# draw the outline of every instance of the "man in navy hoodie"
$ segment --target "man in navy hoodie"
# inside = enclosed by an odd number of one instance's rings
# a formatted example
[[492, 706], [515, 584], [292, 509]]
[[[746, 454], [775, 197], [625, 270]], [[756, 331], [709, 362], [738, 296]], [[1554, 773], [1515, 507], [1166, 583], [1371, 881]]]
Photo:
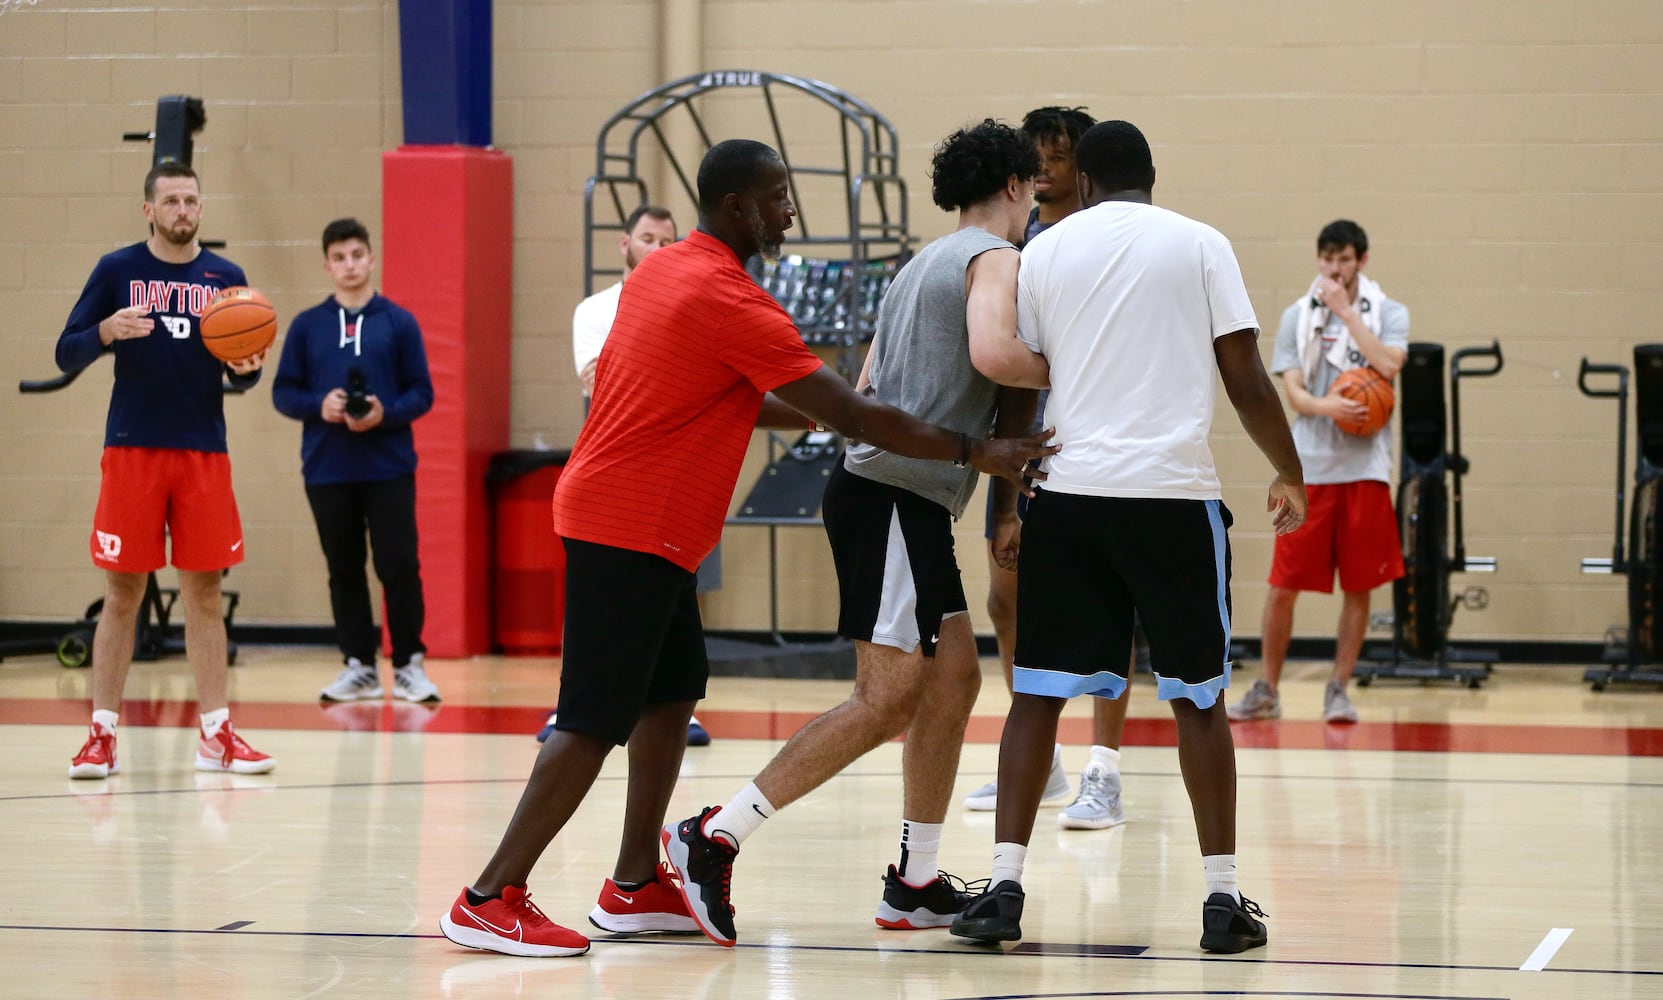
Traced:
[[63, 372], [79, 372], [107, 352], [113, 356], [114, 382], [108, 410], [100, 492], [89, 542], [93, 563], [106, 573], [106, 592], [94, 635], [92, 666], [92, 721], [88, 739], [69, 767], [71, 778], [102, 779], [120, 770], [116, 747], [117, 720], [149, 574], [169, 562], [169, 538], [185, 619], [186, 654], [194, 675], [201, 722], [195, 765], [198, 770], [261, 774], [274, 769], [275, 759], [250, 747], [230, 725], [227, 689], [227, 639], [219, 584], [224, 570], [243, 561], [243, 538], [232, 488], [223, 405], [223, 381], [243, 390], [257, 383], [266, 352], [233, 364], [218, 361], [201, 343], [198, 318], [210, 299], [222, 289], [248, 284], [242, 268], [196, 243], [202, 204], [197, 176], [188, 165], [170, 161], [155, 166], [145, 178], [143, 212], [152, 230], [149, 239], [103, 255], [89, 277], [56, 345], [56, 361]]
[[304, 423], [301, 452], [306, 490], [328, 566], [331, 607], [344, 666], [338, 677], [319, 693], [323, 701], [340, 702], [383, 697], [375, 660], [381, 632], [374, 622], [365, 567], [367, 535], [376, 573], [383, 586], [394, 671], [393, 694], [409, 702], [438, 702], [441, 694], [424, 672], [422, 634], [425, 612], [419, 565], [415, 502], [416, 455], [411, 424], [433, 407], [433, 392], [421, 332], [413, 315], [376, 292], [370, 281], [375, 262], [367, 229], [354, 218], [331, 221], [323, 231], [324, 268], [335, 288], [331, 298], [296, 315], [288, 329], [271, 395], [278, 411]]

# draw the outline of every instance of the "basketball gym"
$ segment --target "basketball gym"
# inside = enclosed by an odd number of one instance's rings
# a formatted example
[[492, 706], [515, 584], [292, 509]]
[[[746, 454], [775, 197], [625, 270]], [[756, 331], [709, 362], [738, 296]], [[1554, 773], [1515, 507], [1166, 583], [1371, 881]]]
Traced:
[[[208, 0], [0, 0], [0, 231], [6, 437], [0, 480], [0, 776], [0, 968], [5, 996], [232, 997], [1030, 997], [1663, 998], [1663, 851], [1663, 632], [1657, 493], [1663, 467], [1663, 348], [1651, 288], [1663, 262], [1663, 8], [1646, 1], [1321, 4], [1307, 0], [1060, 3], [419, 0], [318, 0], [251, 6]], [[1308, 593], [1299, 604], [1278, 719], [1235, 723], [1240, 887], [1266, 911], [1267, 947], [1209, 956], [1195, 946], [1203, 887], [1171, 715], [1146, 672], [1134, 674], [1121, 763], [1125, 824], [1067, 830], [1042, 808], [1028, 855], [1022, 940], [976, 947], [939, 930], [892, 932], [873, 923], [900, 815], [901, 744], [884, 745], [772, 820], [734, 865], [735, 948], [678, 935], [610, 936], [585, 922], [618, 851], [627, 755], [618, 752], [530, 880], [540, 909], [594, 939], [583, 957], [522, 959], [454, 946], [436, 922], [490, 853], [524, 787], [559, 681], [563, 563], [547, 504], [585, 415], [571, 350], [572, 308], [616, 279], [622, 219], [646, 200], [670, 207], [684, 236], [696, 217], [691, 177], [713, 141], [755, 137], [783, 152], [801, 214], [780, 262], [753, 270], [829, 366], [858, 374], [883, 288], [911, 253], [952, 227], [928, 200], [931, 147], [955, 127], [1048, 104], [1142, 127], [1158, 168], [1155, 200], [1230, 237], [1265, 333], [1311, 282], [1313, 236], [1331, 218], [1357, 219], [1370, 233], [1369, 274], [1412, 311], [1408, 360], [1392, 388], [1393, 483], [1406, 575], [1375, 592], [1348, 725], [1322, 721], [1339, 598]], [[174, 570], [149, 580], [121, 711], [121, 772], [94, 782], [64, 776], [89, 721], [91, 641], [105, 580], [86, 557], [113, 366], [56, 372], [53, 345], [99, 255], [145, 238], [142, 178], [169, 157], [201, 175], [202, 241], [242, 266], [283, 327], [328, 292], [316, 235], [329, 219], [356, 215], [376, 237], [378, 287], [420, 317], [439, 403], [416, 426], [428, 669], [443, 701], [318, 701], [337, 669], [326, 572], [301, 481], [298, 426], [270, 406], [269, 380], [223, 401], [247, 558], [222, 580], [236, 727], [282, 764], [268, 775], [195, 771], [198, 714]], [[712, 740], [687, 750], [669, 817], [727, 800], [803, 725], [848, 695], [854, 659], [836, 633], [837, 593], [817, 492], [843, 444], [834, 435], [758, 431], [742, 468], [720, 547], [721, 583], [700, 598], [714, 673], [697, 714]], [[993, 649], [979, 493], [954, 533], [984, 672], [942, 841], [941, 868], [972, 880], [988, 875], [994, 818], [958, 802], [995, 773], [1008, 698]], [[1221, 397], [1211, 439], [1233, 527], [1233, 700], [1262, 674], [1257, 634], [1273, 540], [1262, 503], [1270, 472]], [[1062, 762], [1076, 780], [1091, 743], [1091, 707], [1076, 699], [1061, 719]]]

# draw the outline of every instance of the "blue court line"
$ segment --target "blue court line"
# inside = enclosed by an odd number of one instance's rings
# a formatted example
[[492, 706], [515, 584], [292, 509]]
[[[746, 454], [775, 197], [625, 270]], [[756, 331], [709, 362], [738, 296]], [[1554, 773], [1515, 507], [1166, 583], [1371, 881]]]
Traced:
[[[1265, 966], [1427, 971], [1519, 973], [1518, 967], [1425, 963], [1336, 961], [1303, 959], [1291, 960], [1194, 955], [1104, 954], [1100, 945], [1042, 944], [1045, 957], [1091, 957], [1117, 961], [1254, 964]], [[0, 931], [251, 936], [301, 938], [445, 940], [442, 934], [262, 930], [258, 931], [187, 928], [100, 927], [0, 924]], [[823, 953], [949, 955], [970, 958], [1036, 958], [1042, 955], [1003, 950], [996, 946], [957, 944], [944, 948], [749, 943], [739, 942], [733, 949], [799, 951]], [[596, 936], [593, 942], [606, 945], [621, 944], [673, 948], [717, 948], [705, 940], [678, 941], [620, 936]], [[1549, 968], [1531, 975], [1663, 976], [1663, 970]], [[976, 1000], [1020, 1000], [1053, 997], [1141, 995], [1111, 992], [980, 996]], [[1217, 995], [1407, 997], [1402, 994], [1305, 994], [1282, 992], [1255, 993], [1229, 991]], [[1147, 995], [1195, 995], [1201, 990], [1176, 990], [1163, 994], [1143, 992]], [[1488, 998], [1432, 997], [1428, 1000], [1492, 1000]]]

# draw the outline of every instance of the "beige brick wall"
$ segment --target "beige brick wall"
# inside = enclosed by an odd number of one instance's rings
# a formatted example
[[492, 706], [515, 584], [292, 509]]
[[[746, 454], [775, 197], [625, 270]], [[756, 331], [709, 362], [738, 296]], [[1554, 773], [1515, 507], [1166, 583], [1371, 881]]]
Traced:
[[[1508, 364], [1500, 378], [1468, 383], [1463, 402], [1469, 552], [1500, 557], [1500, 573], [1469, 580], [1491, 588], [1490, 610], [1457, 616], [1456, 637], [1591, 641], [1624, 615], [1621, 579], [1581, 577], [1576, 560], [1610, 550], [1615, 414], [1575, 391], [1577, 360], [1625, 361], [1633, 344], [1656, 339], [1652, 289], [1663, 258], [1663, 7], [1650, 0], [1594, 0], [1590, 3], [1261, 0], [1042, 2], [707, 0], [702, 9], [703, 69], [754, 68], [825, 80], [873, 104], [898, 127], [915, 233], [933, 239], [952, 224], [928, 203], [928, 151], [952, 127], [988, 115], [1013, 119], [1037, 104], [1067, 102], [1140, 124], [1156, 150], [1158, 203], [1212, 223], [1233, 239], [1262, 322], [1271, 324], [1310, 278], [1315, 230], [1337, 215], [1360, 220], [1374, 242], [1370, 273], [1413, 310], [1413, 336], [1455, 347], [1501, 340]], [[49, 375], [54, 337], [97, 255], [143, 236], [138, 189], [149, 153], [118, 135], [150, 128], [159, 94], [203, 96], [210, 121], [195, 147], [207, 197], [204, 225], [288, 316], [325, 294], [314, 238], [325, 220], [348, 213], [379, 229], [380, 153], [401, 141], [396, 2], [313, 0], [255, 7], [210, 0], [45, 0], [0, 14], [0, 314], [0, 370], [9, 379]], [[581, 414], [569, 356], [569, 313], [582, 293], [582, 193], [602, 121], [660, 81], [659, 3], [498, 0], [495, 141], [517, 164], [512, 444], [570, 445]], [[110, 371], [99, 365], [64, 394], [0, 397], [0, 620], [69, 618], [99, 593], [100, 583], [84, 555]], [[328, 620], [322, 565], [300, 490], [297, 429], [271, 409], [265, 387], [228, 404], [232, 454], [251, 558], [233, 574], [248, 622], [314, 624]], [[1214, 435], [1228, 501], [1236, 512], [1237, 632], [1255, 636], [1270, 543], [1258, 511], [1265, 468], [1224, 405]], [[780, 530], [780, 623], [787, 629], [830, 629], [836, 600], [823, 538], [817, 530]], [[725, 538], [726, 588], [706, 604], [711, 626], [754, 629], [768, 624], [766, 531], [740, 527]], [[960, 559], [979, 628], [985, 573], [977, 516], [960, 527]], [[790, 111], [787, 130], [797, 157], [829, 143], [807, 111]], [[1338, 606], [1315, 598], [1301, 604], [1297, 633], [1327, 635]], [[706, 103], [718, 128], [756, 132], [758, 120], [723, 97]], [[739, 490], [753, 482], [760, 460], [754, 448]]]

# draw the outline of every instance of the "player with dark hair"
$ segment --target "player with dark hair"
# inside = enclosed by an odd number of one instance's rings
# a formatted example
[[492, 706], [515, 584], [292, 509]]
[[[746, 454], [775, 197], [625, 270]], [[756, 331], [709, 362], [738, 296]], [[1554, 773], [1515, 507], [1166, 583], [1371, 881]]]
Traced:
[[670, 210], [656, 205], [644, 204], [631, 211], [624, 221], [619, 247], [623, 270], [619, 281], [581, 301], [573, 313], [573, 347], [576, 369], [582, 383], [586, 414], [593, 393], [596, 365], [615, 316], [623, 284], [648, 253], [677, 241], [677, 228]]
[[1298, 415], [1292, 432], [1310, 481], [1311, 516], [1301, 531], [1276, 539], [1261, 627], [1264, 674], [1228, 712], [1233, 720], [1279, 719], [1282, 710], [1279, 685], [1292, 630], [1295, 604], [1300, 591], [1331, 592], [1337, 574], [1343, 598], [1336, 633], [1334, 667], [1324, 690], [1323, 720], [1335, 724], [1356, 723], [1358, 716], [1346, 690], [1361, 650], [1368, 622], [1371, 591], [1404, 573], [1397, 519], [1391, 498], [1392, 442], [1391, 422], [1369, 435], [1347, 434], [1336, 422], [1358, 419], [1364, 406], [1332, 391], [1343, 371], [1367, 366], [1390, 381], [1408, 356], [1409, 309], [1387, 296], [1363, 270], [1368, 260], [1368, 237], [1359, 224], [1342, 218], [1324, 226], [1316, 240], [1318, 273], [1305, 295], [1284, 310], [1273, 352], [1271, 370], [1281, 376], [1289, 403]]
[[590, 947], [585, 936], [550, 922], [529, 899], [525, 881], [544, 850], [577, 810], [614, 746], [629, 746], [629, 785], [619, 856], [590, 919], [606, 931], [689, 931], [696, 926], [674, 877], [659, 866], [660, 830], [685, 750], [687, 723], [709, 673], [693, 573], [718, 540], [746, 450], [756, 426], [802, 426], [810, 420], [895, 452], [1017, 478], [1030, 458], [1051, 452], [1037, 437], [989, 440], [956, 427], [937, 427], [855, 391], [808, 349], [786, 312], [746, 273], [745, 260], [759, 252], [777, 252], [795, 215], [787, 168], [771, 147], [748, 140], [727, 140], [710, 148], [699, 168], [700, 222], [688, 238], [647, 256], [625, 287], [596, 384], [594, 404], [555, 492], [555, 521], [567, 558], [566, 625], [557, 718], [495, 855], [439, 922], [448, 939], [467, 946], [526, 956], [580, 955]]
[[1221, 693], [1229, 684], [1229, 525], [1207, 437], [1212, 422], [1215, 379], [1220, 379], [1245, 429], [1276, 470], [1266, 498], [1274, 530], [1284, 534], [1301, 524], [1306, 506], [1300, 463], [1278, 397], [1258, 354], [1256, 319], [1230, 243], [1213, 228], [1152, 205], [1153, 160], [1143, 134], [1128, 122], [1095, 124], [1081, 139], [1077, 151], [1084, 208], [1030, 242], [1022, 253], [1015, 323], [971, 342], [978, 368], [1007, 385], [1052, 385], [1046, 417], [1056, 425], [1064, 450], [1043, 463], [1049, 476], [1030, 504], [1023, 530], [1013, 697], [1001, 742], [992, 888], [969, 904], [952, 927], [953, 934], [987, 942], [1018, 939], [1024, 900], [1022, 873], [1062, 707], [1074, 695], [1119, 698], [1126, 686], [1135, 614], [1148, 637], [1158, 696], [1171, 705], [1177, 725], [1180, 767], [1194, 812], [1206, 887], [1201, 948], [1236, 953], [1266, 942], [1262, 912], [1236, 888], [1235, 758]]
[[416, 513], [416, 454], [412, 424], [432, 408], [434, 396], [421, 330], [413, 315], [377, 292], [371, 279], [376, 262], [367, 228], [355, 218], [330, 221], [322, 235], [324, 269], [334, 289], [329, 299], [296, 315], [289, 327], [272, 387], [272, 402], [280, 412], [303, 423], [301, 454], [305, 488], [327, 564], [332, 615], [343, 666], [336, 679], [320, 691], [320, 700], [334, 703], [383, 697], [376, 661], [382, 635], [374, 620], [364, 561], [370, 553], [385, 599], [395, 696], [410, 702], [438, 702], [442, 696], [424, 669], [425, 604], [420, 570]]
[[222, 289], [248, 284], [242, 268], [196, 243], [201, 216], [199, 180], [190, 166], [172, 160], [155, 166], [145, 178], [143, 212], [152, 230], [148, 240], [106, 254], [93, 269], [56, 345], [56, 362], [64, 372], [78, 372], [107, 352], [114, 357], [114, 382], [108, 412], [99, 498], [89, 541], [93, 563], [105, 571], [106, 592], [95, 630], [92, 654], [92, 722], [88, 739], [68, 769], [72, 778], [103, 778], [120, 770], [115, 738], [122, 694], [133, 656], [137, 622], [151, 573], [169, 562], [168, 539], [185, 617], [186, 654], [194, 675], [201, 718], [195, 765], [198, 770], [261, 774], [275, 767], [275, 759], [250, 747], [230, 725], [227, 689], [227, 639], [221, 599], [221, 574], [244, 559], [243, 538], [232, 488], [223, 403], [224, 380], [243, 390], [257, 383], [266, 351], [238, 363], [220, 362], [201, 343], [198, 318], [210, 299]]
[[[952, 521], [962, 513], [977, 484], [975, 469], [912, 458], [880, 441], [856, 436], [826, 485], [823, 516], [840, 581], [839, 634], [855, 640], [858, 673], [849, 699], [801, 728], [767, 766], [727, 804], [664, 830], [665, 846], [701, 929], [720, 945], [736, 941], [730, 897], [731, 867], [741, 845], [773, 813], [811, 792], [864, 754], [903, 733], [903, 810], [897, 863], [888, 867], [876, 920], [882, 928], [913, 929], [945, 926], [968, 899], [963, 883], [937, 871], [940, 839], [968, 718], [980, 687], [980, 669], [952, 539]], [[1032, 141], [1013, 127], [987, 120], [946, 137], [932, 160], [932, 197], [941, 209], [959, 213], [956, 231], [923, 247], [900, 271], [882, 300], [875, 334], [857, 390], [972, 438], [1026, 433], [1033, 419], [1035, 392], [1001, 389], [970, 364], [970, 329], [1012, 323], [1019, 240], [1040, 164]], [[1007, 565], [1015, 562], [1016, 533], [1004, 529], [995, 544]], [[1002, 493], [1000, 524], [1008, 529], [1015, 524], [1015, 488]]]

